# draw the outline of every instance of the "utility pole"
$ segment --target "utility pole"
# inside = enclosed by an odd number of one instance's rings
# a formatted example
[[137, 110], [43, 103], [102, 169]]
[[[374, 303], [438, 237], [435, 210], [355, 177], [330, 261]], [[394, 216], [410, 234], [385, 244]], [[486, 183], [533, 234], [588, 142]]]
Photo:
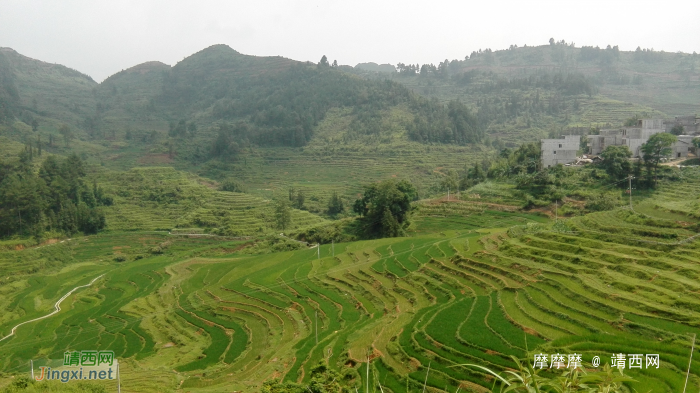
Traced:
[[318, 254], [317, 259], [321, 260], [320, 259], [320, 243], [318, 243], [317, 248], [317, 256]]
[[334, 240], [332, 240], [332, 255], [334, 258]]
[[631, 180], [634, 178], [630, 175], [628, 176], [629, 186], [628, 190], [629, 196], [629, 201], [630, 209], [632, 209], [632, 201], [631, 184]]
[[690, 370], [690, 367], [692, 362], [692, 358], [694, 350], [694, 347], [696, 336], [697, 335], [693, 334], [693, 344], [692, 344], [690, 357], [689, 364], [684, 387], [683, 393], [685, 393], [687, 386], [688, 379]]
[[33, 360], [30, 360], [31, 375], [31, 379], [34, 381], [35, 380], [33, 366]]
[[422, 393], [425, 393], [427, 382], [428, 377], [430, 369], [431, 362], [429, 362], [429, 364], [426, 375], [424, 383], [424, 385]]
[[367, 362], [366, 379], [366, 393], [369, 393], [369, 369], [370, 365], [369, 356], [367, 356]]
[[450, 190], [448, 186], [447, 200], [449, 201], [450, 199]]

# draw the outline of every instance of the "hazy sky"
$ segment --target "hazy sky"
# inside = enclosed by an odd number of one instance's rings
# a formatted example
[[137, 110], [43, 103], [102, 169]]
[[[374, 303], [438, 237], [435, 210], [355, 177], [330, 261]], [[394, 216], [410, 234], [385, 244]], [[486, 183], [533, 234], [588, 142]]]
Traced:
[[700, 52], [700, 0], [575, 1], [544, 1], [540, 0], [418, 1], [347, 0], [343, 1], [212, 1], [140, 0], [136, 1], [64, 0], [0, 0], [0, 46], [10, 47], [27, 56], [49, 62], [63, 64], [92, 76], [98, 82], [118, 71], [146, 61], [158, 60], [171, 65], [208, 46], [223, 43], [242, 53], [254, 55], [279, 55], [298, 60], [318, 61], [324, 54], [342, 64], [354, 65], [359, 62], [396, 63], [436, 63], [445, 59], [460, 59], [480, 48], [504, 49], [512, 44], [543, 45], [551, 37], [580, 45], [619, 45], [621, 50], [633, 50], [638, 46], [668, 51]]

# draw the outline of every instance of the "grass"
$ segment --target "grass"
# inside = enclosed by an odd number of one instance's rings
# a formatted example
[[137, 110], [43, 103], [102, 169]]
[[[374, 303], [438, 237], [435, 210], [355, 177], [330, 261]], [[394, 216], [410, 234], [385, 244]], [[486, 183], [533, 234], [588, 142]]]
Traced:
[[[309, 369], [321, 360], [340, 370], [350, 366], [359, 372], [358, 384], [366, 382], [362, 373], [368, 350], [381, 356], [372, 361], [371, 385], [379, 380], [385, 389], [405, 389], [406, 381], [415, 388], [421, 387], [429, 362], [432, 370], [427, 384], [435, 389], [454, 391], [462, 381], [485, 386], [489, 384], [479, 372], [448, 367], [455, 364], [476, 363], [502, 370], [513, 365], [507, 356], [527, 357], [524, 349], [546, 353], [582, 353], [586, 362], [596, 354], [606, 360], [610, 353], [660, 353], [664, 366], [659, 370], [630, 371], [640, 384], [658, 389], [676, 389], [683, 381], [692, 333], [700, 333], [699, 306], [693, 295], [698, 288], [700, 254], [696, 242], [677, 243], [692, 235], [692, 226], [675, 219], [682, 209], [663, 217], [663, 210], [650, 217], [644, 213], [617, 210], [566, 219], [573, 232], [553, 232], [541, 216], [496, 210], [462, 202], [423, 201], [418, 206], [416, 231], [410, 237], [335, 244], [335, 257], [327, 244], [321, 247], [321, 259], [314, 248], [260, 255], [243, 254], [236, 250], [244, 241], [169, 235], [159, 232], [114, 232], [47, 246], [0, 253], [9, 262], [31, 255], [70, 255], [67, 259], [33, 274], [17, 276], [0, 287], [4, 310], [0, 330], [4, 334], [18, 322], [42, 315], [67, 290], [105, 272], [105, 277], [91, 288], [76, 292], [59, 315], [18, 329], [17, 337], [0, 344], [0, 350], [9, 354], [0, 365], [5, 372], [16, 372], [28, 359], [57, 356], [65, 349], [104, 348], [115, 350], [124, 362], [138, 361], [131, 390], [153, 391], [144, 376], [149, 370], [174, 369], [176, 377], [165, 390], [175, 390], [177, 382], [192, 392], [259, 388], [261, 382], [273, 376], [290, 381], [309, 381]], [[507, 226], [539, 221], [539, 229], [509, 237]], [[173, 243], [160, 255], [149, 254], [148, 249], [167, 240]], [[662, 192], [647, 203], [671, 203], [671, 196]], [[114, 255], [125, 255], [126, 262], [115, 262]], [[692, 365], [691, 372], [700, 376], [700, 366]], [[684, 185], [689, 195], [698, 187]]]

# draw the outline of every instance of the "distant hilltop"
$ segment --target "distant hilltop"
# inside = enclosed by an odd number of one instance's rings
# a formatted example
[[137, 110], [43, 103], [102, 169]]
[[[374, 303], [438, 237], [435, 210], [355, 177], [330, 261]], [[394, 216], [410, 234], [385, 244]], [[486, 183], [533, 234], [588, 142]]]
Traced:
[[397, 72], [396, 67], [391, 64], [382, 64], [380, 65], [376, 63], [372, 62], [366, 63], [360, 63], [355, 66], [355, 69], [358, 69], [366, 71], [382, 73], [393, 73]]

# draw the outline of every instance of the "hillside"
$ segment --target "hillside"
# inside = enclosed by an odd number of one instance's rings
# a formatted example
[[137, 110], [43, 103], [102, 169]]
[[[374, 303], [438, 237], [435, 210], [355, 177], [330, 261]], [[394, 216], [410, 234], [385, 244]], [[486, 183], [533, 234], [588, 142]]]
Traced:
[[48, 63], [26, 57], [10, 48], [0, 48], [0, 73], [5, 84], [12, 84], [16, 91], [16, 100], [13, 105], [14, 115], [29, 126], [34, 118], [47, 119], [53, 123], [60, 122], [79, 124], [83, 118], [94, 111], [96, 103], [93, 94], [93, 89], [99, 85], [88, 76], [77, 71], [61, 65]]
[[[494, 382], [479, 370], [452, 366], [471, 362], [502, 371], [514, 368], [510, 355], [525, 359], [536, 353], [581, 353], [587, 366], [596, 355], [608, 362], [610, 353], [659, 353], [661, 369], [624, 370], [636, 380], [627, 387], [656, 393], [682, 391], [693, 334], [699, 333], [697, 289], [698, 263], [698, 171], [689, 167], [681, 172], [686, 180], [669, 183], [651, 195], [634, 197], [635, 210], [624, 208], [561, 220], [557, 224], [540, 216], [493, 210], [494, 206], [471, 201], [420, 201], [417, 232], [410, 237], [325, 245], [320, 248], [261, 255], [241, 254], [243, 242], [181, 237], [155, 232], [108, 233], [34, 249], [4, 252], [2, 262], [41, 257], [48, 270], [29, 276], [13, 275], [2, 280], [0, 336], [18, 323], [46, 313], [54, 299], [104, 273], [91, 289], [75, 293], [61, 314], [17, 329], [16, 336], [0, 342], [0, 349], [7, 355], [0, 369], [13, 374], [26, 367], [27, 359], [58, 358], [67, 348], [113, 349], [121, 361], [123, 391], [155, 392], [184, 390], [192, 392], [259, 391], [263, 382], [275, 378], [309, 383], [312, 369], [320, 360], [340, 373], [343, 383], [352, 388], [369, 385], [390, 392], [419, 391], [425, 382], [435, 392], [484, 391]], [[688, 386], [700, 388], [700, 368], [693, 362]], [[163, 254], [152, 254], [149, 250], [164, 243]]]
[[633, 52], [620, 51], [615, 47], [602, 48], [578, 47], [562, 42], [554, 42], [550, 45], [517, 47], [513, 46], [506, 50], [480, 50], [460, 59], [440, 61], [437, 65], [407, 65], [399, 63], [397, 73], [361, 73], [367, 77], [386, 78], [402, 83], [420, 94], [444, 101], [460, 99], [487, 119], [489, 135], [512, 145], [522, 137], [533, 139], [548, 135], [565, 133], [572, 128], [586, 129], [609, 125], [617, 125], [634, 116], [670, 118], [700, 113], [700, 54], [670, 53], [639, 49]]
[[[661, 368], [624, 371], [634, 379], [624, 389], [667, 393], [681, 391], [689, 368], [689, 390], [700, 390], [700, 365], [688, 362], [694, 333], [700, 335], [700, 173], [697, 167], [635, 167], [612, 174], [603, 166], [538, 168], [538, 138], [620, 124], [634, 116], [663, 117], [700, 113], [700, 58], [694, 54], [590, 48], [554, 41], [549, 45], [473, 52], [468, 58], [428, 65], [362, 63], [354, 67], [291, 60], [245, 55], [223, 44], [208, 47], [171, 66], [154, 60], [120, 71], [99, 84], [78, 71], [28, 58], [9, 48], [0, 48], [0, 379], [0, 393], [21, 391], [28, 364], [55, 367], [66, 350], [112, 350], [119, 359], [124, 392], [258, 392], [266, 382], [300, 383], [300, 393], [324, 371], [329, 385], [342, 384], [350, 391], [370, 393], [488, 391], [494, 377], [463, 363], [478, 364], [503, 373], [517, 368], [511, 357], [531, 360], [536, 353], [582, 354], [587, 371], [595, 355], [605, 364], [613, 353], [660, 354]], [[353, 209], [356, 198], [375, 192], [408, 208], [410, 202], [363, 186], [385, 179], [410, 180], [416, 191], [403, 237], [364, 240]], [[325, 214], [337, 195], [346, 209], [342, 213]], [[60, 387], [27, 383], [27, 390], [62, 391]], [[387, 206], [380, 222], [398, 225]], [[627, 195], [624, 188], [628, 171], [636, 176]], [[84, 390], [115, 391], [111, 382]], [[539, 376], [556, 377], [558, 373], [541, 369]]]
[[[108, 228], [114, 231], [138, 229], [168, 231], [183, 233], [214, 233], [227, 236], [258, 236], [278, 232], [275, 227], [273, 201], [242, 193], [219, 191], [204, 179], [166, 167], [149, 167], [147, 168], [135, 168], [127, 172], [96, 171], [92, 176], [104, 189], [107, 194], [114, 195], [114, 205], [105, 209]], [[327, 222], [320, 217], [303, 210], [292, 209], [290, 230], [300, 229]]]
[[[469, 109], [456, 103], [451, 109], [418, 96], [398, 83], [365, 79], [331, 66], [304, 63], [278, 57], [259, 57], [243, 55], [224, 45], [217, 45], [195, 53], [172, 67], [158, 62], [149, 62], [121, 71], [97, 85], [77, 72], [24, 57], [8, 49], [6, 74], [16, 89], [18, 104], [11, 107], [14, 117], [0, 124], [0, 134], [17, 142], [34, 146], [41, 143], [44, 151], [61, 155], [76, 152], [90, 163], [116, 170], [127, 170], [135, 166], [172, 166], [218, 180], [232, 177], [244, 182], [253, 194], [268, 198], [270, 189], [285, 189], [290, 186], [305, 189], [320, 198], [334, 188], [351, 200], [366, 181], [393, 176], [414, 178], [425, 192], [434, 192], [443, 171], [463, 168], [466, 162], [490, 149], [481, 145], [482, 129]], [[337, 170], [318, 177], [318, 163], [330, 161]], [[320, 199], [310, 201], [319, 212], [327, 201]], [[37, 91], [47, 90], [47, 96], [37, 98], [37, 109], [32, 106]], [[35, 69], [36, 78], [29, 77], [28, 69]], [[292, 164], [288, 169], [279, 164]]]

